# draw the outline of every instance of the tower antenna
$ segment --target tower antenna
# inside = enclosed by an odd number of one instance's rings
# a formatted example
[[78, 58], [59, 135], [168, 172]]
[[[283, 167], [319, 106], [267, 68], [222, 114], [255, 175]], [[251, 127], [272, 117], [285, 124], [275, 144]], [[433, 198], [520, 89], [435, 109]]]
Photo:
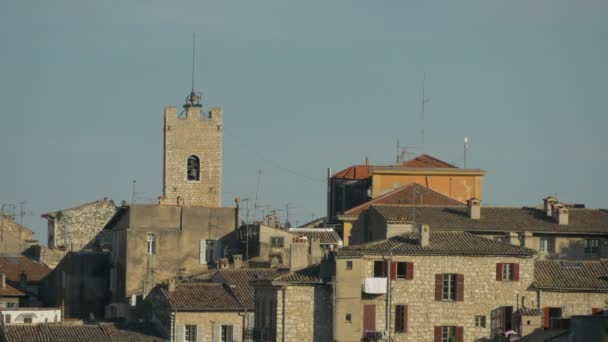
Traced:
[[184, 109], [189, 109], [187, 108], [194, 107], [201, 108], [202, 106], [200, 102], [201, 95], [195, 91], [195, 53], [196, 49], [195, 42], [196, 41], [195, 37], [195, 33], [193, 31], [192, 40], [192, 64], [191, 87], [191, 93], [187, 96], [185, 105], [183, 105]]
[[421, 114], [422, 124], [421, 132], [422, 144], [422, 152], [425, 153], [425, 132], [424, 128], [425, 116], [425, 104], [431, 100], [425, 96], [425, 87], [426, 73], [423, 74], [422, 91]]

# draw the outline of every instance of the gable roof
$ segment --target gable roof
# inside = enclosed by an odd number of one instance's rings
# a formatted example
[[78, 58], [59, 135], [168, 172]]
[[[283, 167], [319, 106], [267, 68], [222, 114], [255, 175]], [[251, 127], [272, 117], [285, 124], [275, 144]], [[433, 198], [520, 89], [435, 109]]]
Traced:
[[336, 257], [354, 257], [366, 255], [384, 255], [391, 250], [393, 255], [441, 255], [445, 256], [454, 255], [479, 256], [513, 256], [530, 257], [536, 253], [534, 250], [485, 238], [480, 236], [464, 232], [458, 232], [436, 231], [431, 230], [429, 233], [429, 245], [424, 247], [420, 246], [418, 242], [419, 238], [419, 234], [415, 233], [408, 233], [392, 237], [386, 240], [370, 242], [358, 245], [353, 245], [342, 248], [336, 252]]
[[370, 170], [375, 166], [367, 165], [354, 165], [338, 172], [332, 176], [332, 178], [357, 180], [366, 179], [371, 176]]
[[413, 204], [415, 200], [416, 205], [427, 205], [450, 206], [463, 206], [464, 204], [454, 199], [416, 183], [410, 183], [401, 187], [400, 187], [360, 205], [352, 208], [344, 212], [343, 216], [351, 216], [355, 218], [357, 217], [364, 211], [373, 205], [388, 204], [397, 204], [401, 205], [408, 204]]
[[[569, 209], [569, 225], [560, 225], [553, 219], [547, 216], [543, 210], [527, 207], [516, 208], [512, 207], [481, 207], [481, 216], [479, 220], [470, 219], [467, 206], [415, 206], [415, 222], [427, 224], [434, 230], [477, 231], [490, 231], [501, 232], [508, 231], [519, 232], [526, 231], [550, 233], [608, 233], [608, 209]], [[373, 205], [372, 209], [377, 211], [381, 215], [390, 223], [400, 223], [411, 222], [413, 209], [410, 205]]]
[[20, 280], [20, 275], [23, 271], [27, 277], [27, 282], [39, 282], [49, 274], [52, 270], [47, 266], [21, 255], [11, 256], [4, 256], [0, 255], [0, 273], [4, 273], [8, 281], [17, 282]]
[[407, 167], [418, 168], [458, 168], [453, 165], [448, 163], [426, 154], [422, 154], [407, 161], [402, 162], [401, 166]]
[[311, 239], [319, 239], [321, 244], [340, 244], [341, 240], [338, 234], [331, 228], [290, 228], [289, 232], [293, 234], [301, 237], [305, 237], [310, 240]]
[[0, 287], [0, 297], [13, 297], [26, 296], [23, 292], [7, 283], [6, 283], [4, 288]]
[[229, 286], [221, 283], [207, 282], [184, 282], [177, 283], [174, 291], [169, 291], [167, 285], [157, 285], [162, 296], [166, 298], [172, 310], [179, 311], [238, 311], [243, 309], [232, 292], [230, 291]]
[[548, 260], [535, 261], [534, 274], [534, 280], [533, 284], [536, 288], [548, 291], [579, 291], [602, 292], [608, 292], [608, 260], [578, 261]]
[[11, 342], [30, 342], [34, 341], [47, 342], [79, 342], [83, 341], [92, 342], [111, 342], [115, 341], [154, 342], [168, 341], [160, 336], [156, 328], [150, 324], [133, 324], [125, 325], [117, 323], [101, 323], [97, 324], [72, 325], [60, 324], [37, 324], [33, 325], [25, 324], [4, 325], [0, 332], [0, 341]]
[[255, 289], [250, 282], [263, 276], [264, 277], [277, 272], [275, 270], [267, 269], [260, 269], [245, 268], [241, 269], [231, 269], [219, 270], [214, 273], [211, 279], [212, 281], [225, 284], [229, 286], [232, 292], [242, 306], [251, 309], [255, 307]]
[[257, 283], [262, 282], [262, 283], [269, 282], [277, 282], [298, 285], [311, 284], [311, 285], [324, 283], [320, 277], [320, 264], [314, 264], [300, 270], [286, 272], [284, 273], [272, 274], [260, 279], [256, 280]]

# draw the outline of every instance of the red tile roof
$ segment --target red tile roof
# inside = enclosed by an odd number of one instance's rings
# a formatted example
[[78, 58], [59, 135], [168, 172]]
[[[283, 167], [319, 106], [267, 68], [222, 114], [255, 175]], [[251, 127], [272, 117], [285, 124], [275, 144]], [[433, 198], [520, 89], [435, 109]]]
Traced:
[[369, 178], [371, 175], [370, 170], [375, 166], [367, 165], [354, 165], [343, 170], [333, 175], [332, 178], [346, 179], [350, 179], [357, 180]]
[[602, 292], [608, 292], [608, 261], [604, 260], [583, 261], [549, 260], [535, 261], [534, 276], [534, 281], [533, 285], [537, 288], [547, 291], [579, 291]]
[[49, 267], [41, 263], [35, 261], [24, 256], [0, 256], [0, 273], [5, 273], [7, 280], [15, 282], [20, 281], [20, 275], [23, 271], [27, 277], [27, 282], [40, 282], [51, 270]]
[[465, 204], [416, 183], [410, 183], [371, 200], [358, 206], [352, 208], [344, 212], [344, 216], [353, 216], [357, 217], [364, 211], [373, 205], [386, 204], [400, 204], [404, 205], [416, 203], [416, 205], [456, 206], [462, 206]]
[[268, 269], [242, 268], [244, 269], [233, 269], [219, 270], [215, 272], [212, 278], [212, 281], [225, 284], [229, 286], [238, 300], [244, 307], [253, 309], [255, 306], [255, 290], [250, 282], [259, 278], [271, 274], [276, 273], [276, 270]]
[[458, 168], [453, 165], [438, 159], [426, 154], [422, 154], [412, 159], [402, 162], [401, 166], [416, 168]]
[[80, 341], [95, 342], [128, 341], [140, 342], [149, 341], [154, 342], [169, 341], [166, 339], [162, 338], [153, 325], [149, 324], [133, 324], [127, 325], [116, 323], [100, 323], [98, 324], [72, 325], [60, 324], [23, 324], [5, 325], [0, 333], [0, 341], [13, 342], [48, 341], [49, 342], [55, 341], [68, 342], [82, 342]]
[[205, 282], [186, 282], [182, 283], [178, 283], [174, 291], [169, 291], [166, 285], [158, 285], [162, 294], [168, 301], [172, 310], [181, 311], [241, 311], [242, 307], [227, 285], [219, 283]]

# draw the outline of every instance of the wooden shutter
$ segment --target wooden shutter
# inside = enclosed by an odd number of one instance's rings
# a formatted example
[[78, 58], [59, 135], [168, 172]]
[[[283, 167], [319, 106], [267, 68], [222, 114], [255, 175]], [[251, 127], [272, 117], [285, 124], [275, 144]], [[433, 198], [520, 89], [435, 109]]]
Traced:
[[395, 332], [403, 332], [403, 305], [396, 305], [395, 308], [395, 320], [394, 324], [395, 328]]
[[514, 263], [513, 266], [513, 272], [514, 272], [513, 276], [513, 280], [515, 281], [519, 281], [519, 263]]
[[199, 342], [203, 342], [203, 326], [202, 324], [198, 324], [196, 327], [196, 341]]
[[375, 305], [373, 304], [367, 304], [365, 305], [364, 306], [364, 310], [363, 317], [364, 315], [363, 328], [364, 332], [367, 331], [375, 331]]
[[442, 336], [442, 327], [440, 326], [435, 326], [434, 329], [434, 342], [441, 342]]
[[592, 315], [595, 315], [602, 312], [603, 310], [600, 308], [592, 308]]
[[199, 263], [202, 264], [207, 264], [206, 255], [206, 240], [200, 240], [199, 243]]
[[235, 342], [240, 342], [241, 340], [242, 335], [242, 331], [241, 327], [237, 325], [233, 325], [233, 332], [232, 341]]
[[496, 266], [496, 280], [498, 281], [502, 281], [503, 264], [501, 263], [497, 263]]
[[463, 328], [462, 326], [458, 326], [457, 328], [456, 326], [456, 341], [458, 342], [462, 342], [464, 341], [463, 336]]
[[550, 327], [550, 309], [549, 307], [545, 307], [544, 309], [543, 307], [543, 325], [545, 329], [549, 329]]
[[464, 299], [464, 275], [462, 274], [457, 274], [456, 277], [456, 301], [463, 301]]
[[395, 280], [397, 277], [397, 262], [391, 262], [390, 273], [390, 278], [391, 280]]
[[185, 331], [185, 326], [182, 324], [177, 324], [176, 341], [178, 342], [182, 342], [184, 341]]
[[415, 279], [414, 278], [414, 263], [412, 262], [408, 262], [406, 265], [406, 279], [411, 280]]
[[441, 274], [436, 274], [435, 277], [435, 300], [437, 301], [441, 301], [442, 299], [443, 279], [443, 275]]
[[212, 342], [220, 342], [221, 338], [221, 325], [217, 324], [213, 324], [212, 330], [213, 328], [212, 335]]
[[403, 332], [406, 333], [407, 333], [408, 329], [408, 305], [403, 305]]

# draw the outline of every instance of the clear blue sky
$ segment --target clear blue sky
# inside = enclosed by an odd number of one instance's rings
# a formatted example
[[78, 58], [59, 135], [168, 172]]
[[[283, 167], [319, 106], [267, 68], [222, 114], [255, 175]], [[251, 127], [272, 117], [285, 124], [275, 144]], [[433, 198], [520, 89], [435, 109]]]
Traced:
[[233, 205], [234, 195], [254, 199], [258, 169], [262, 169], [259, 203], [280, 208], [291, 202], [293, 220], [299, 223], [324, 214], [326, 167], [337, 170], [368, 159], [375, 164], [394, 163], [397, 138], [404, 145], [420, 145], [421, 83], [426, 72], [426, 152], [447, 161], [461, 165], [464, 136], [471, 140], [467, 166], [485, 168], [484, 203], [498, 205], [537, 205], [545, 195], [556, 193], [564, 201], [585, 203], [590, 207], [608, 207], [608, 152], [608, 110], [608, 2], [603, 0], [421, 1], [282, 1], [1, 1], [0, 5], [0, 203], [27, 202], [24, 220], [46, 242], [46, 223], [38, 216], [45, 212], [69, 207], [107, 196], [117, 202], [130, 199], [132, 179], [136, 179], [137, 202], [152, 202], [162, 191], [162, 110], [165, 105], [181, 105], [190, 88], [191, 36], [195, 31], [198, 43], [196, 78], [206, 104], [224, 108], [224, 205]]

